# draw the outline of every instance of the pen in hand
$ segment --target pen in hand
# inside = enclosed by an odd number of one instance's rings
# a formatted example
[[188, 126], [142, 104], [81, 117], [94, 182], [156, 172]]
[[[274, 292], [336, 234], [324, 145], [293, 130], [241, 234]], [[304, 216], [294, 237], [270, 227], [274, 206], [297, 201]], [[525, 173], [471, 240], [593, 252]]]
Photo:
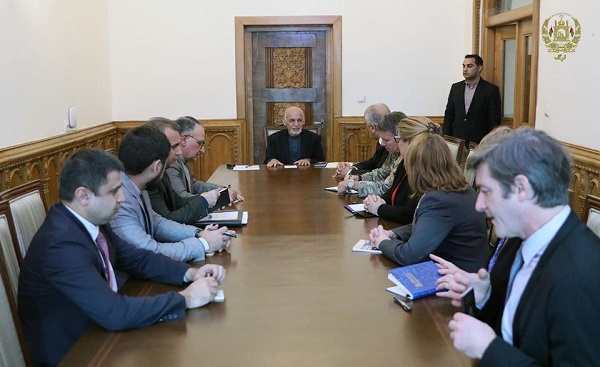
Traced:
[[[223, 235], [234, 238], [237, 238], [237, 235], [234, 233], [229, 231], [225, 231], [224, 233], [223, 231]], [[209, 231], [212, 231], [218, 229], [216, 228], [207, 226], [205, 229]]]

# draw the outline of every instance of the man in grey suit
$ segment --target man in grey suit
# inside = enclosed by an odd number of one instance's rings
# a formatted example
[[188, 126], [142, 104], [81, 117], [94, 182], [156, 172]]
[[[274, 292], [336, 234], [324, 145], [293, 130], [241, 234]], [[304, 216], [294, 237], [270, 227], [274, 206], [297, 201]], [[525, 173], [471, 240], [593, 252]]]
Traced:
[[[181, 154], [177, 156], [171, 165], [167, 168], [166, 173], [170, 180], [173, 191], [179, 196], [184, 198], [199, 195], [203, 196], [208, 202], [210, 207], [213, 207], [218, 197], [213, 190], [224, 186], [222, 185], [196, 180], [186, 165], [186, 163], [195, 159], [205, 152], [205, 130], [203, 125], [197, 120], [191, 116], [179, 117], [175, 122], [179, 126], [181, 135], [180, 146]], [[244, 200], [243, 196], [239, 194], [236, 190], [229, 188], [229, 193], [231, 202], [239, 202]]]
[[119, 157], [126, 171], [121, 173], [122, 187], [126, 199], [121, 205], [116, 218], [110, 221], [110, 226], [117, 235], [124, 240], [139, 247], [163, 254], [177, 260], [183, 261], [204, 260], [205, 254], [222, 250], [230, 246], [230, 238], [223, 234], [228, 227], [217, 228], [213, 226], [203, 231], [195, 227], [178, 223], [164, 218], [152, 210], [148, 194], [145, 190], [146, 186], [160, 181], [170, 154], [174, 156], [175, 152], [165, 135], [158, 130], [148, 126], [140, 126], [129, 131], [124, 137], [119, 149]]

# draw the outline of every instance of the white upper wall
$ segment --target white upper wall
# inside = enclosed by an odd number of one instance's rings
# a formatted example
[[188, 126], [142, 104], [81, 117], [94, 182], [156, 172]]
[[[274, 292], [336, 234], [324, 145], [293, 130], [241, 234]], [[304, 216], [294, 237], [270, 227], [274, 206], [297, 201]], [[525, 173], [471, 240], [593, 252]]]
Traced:
[[[185, 0], [170, 2], [158, 0], [109, 0], [109, 8], [113, 120], [141, 120], [154, 116], [176, 117], [183, 115], [192, 115], [202, 118], [236, 118], [234, 16], [342, 15], [342, 79], [343, 116], [361, 115], [370, 103], [385, 102], [393, 109], [401, 110], [408, 114], [443, 115], [450, 84], [461, 79], [461, 65], [464, 54], [471, 52], [472, 24], [472, 0], [439, 1], [435, 0], [407, 1], [374, 0], [368, 3], [355, 1], [331, 0], [309, 0], [298, 2], [285, 2], [272, 0], [212, 2]], [[366, 96], [366, 103], [357, 103], [360, 96]]]
[[[540, 27], [547, 18], [557, 13], [568, 13], [574, 17], [580, 22], [582, 33], [581, 38], [574, 52], [567, 54], [565, 61], [554, 60], [555, 53], [549, 53], [543, 41], [540, 36], [538, 78], [538, 91], [536, 117], [536, 128], [546, 131], [559, 140], [600, 151], [600, 124], [597, 120], [599, 116], [598, 97], [600, 97], [600, 70], [597, 63], [600, 58], [600, 24], [597, 19], [600, 14], [600, 2], [596, 1], [545, 0], [540, 3]], [[545, 116], [547, 112], [549, 117]]]
[[[167, 2], [156, 0], [105, 0], [86, 2], [63, 0], [0, 0], [0, 64], [1, 148], [64, 133], [67, 109], [71, 104], [77, 108], [80, 128], [115, 120], [141, 120], [157, 115], [173, 117], [189, 114], [204, 118], [236, 118], [235, 90], [234, 17], [257, 15], [341, 15], [343, 40], [343, 116], [361, 115], [367, 104], [382, 102], [410, 114], [442, 115], [450, 84], [461, 78], [460, 67], [463, 55], [471, 51], [472, 0], [435, 1], [375, 0], [368, 4], [344, 0], [310, 0], [298, 2], [231, 0], [223, 5], [190, 0]], [[541, 39], [538, 75], [538, 97], [536, 127], [547, 131], [562, 141], [600, 150], [600, 125], [594, 121], [598, 111], [592, 99], [600, 94], [600, 71], [595, 64], [600, 55], [600, 25], [595, 17], [600, 13], [600, 2], [577, 0], [543, 0], [541, 4], [540, 22], [556, 12], [566, 12], [576, 17], [582, 25], [582, 37], [577, 49], [562, 62], [553, 59]], [[361, 95], [366, 97], [366, 103], [356, 102]]]
[[64, 133], [68, 107], [73, 105], [77, 109], [80, 128], [112, 120], [108, 36], [108, 4], [106, 0], [95, 1], [39, 0], [0, 0], [0, 71], [0, 103], [1, 119], [0, 148]]

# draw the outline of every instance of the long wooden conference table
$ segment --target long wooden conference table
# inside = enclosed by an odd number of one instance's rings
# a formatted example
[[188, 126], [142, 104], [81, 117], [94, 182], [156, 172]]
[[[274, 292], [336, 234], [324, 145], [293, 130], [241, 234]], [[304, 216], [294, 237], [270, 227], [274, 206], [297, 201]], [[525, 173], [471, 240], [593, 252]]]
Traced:
[[[447, 300], [431, 297], [415, 301], [411, 313], [406, 312], [392, 301], [392, 296], [384, 289], [393, 285], [387, 278], [388, 269], [399, 266], [382, 256], [352, 253], [351, 248], [359, 239], [367, 239], [369, 230], [381, 222], [387, 229], [394, 225], [376, 218], [358, 219], [344, 209], [344, 205], [352, 202], [357, 197], [341, 197], [323, 189], [336, 183], [331, 177], [333, 170], [308, 167], [293, 169], [268, 169], [261, 164], [259, 171], [232, 172], [221, 165], [209, 181], [238, 187], [247, 200], [236, 207], [249, 212], [249, 223], [242, 228], [237, 228], [238, 238], [233, 240], [230, 251], [207, 258], [207, 262], [224, 265], [228, 277], [221, 287], [225, 294], [225, 303], [213, 303], [187, 312], [187, 319], [161, 323], [141, 329], [122, 332], [110, 332], [92, 325], [62, 362], [62, 366], [376, 366], [470, 366], [474, 362], [454, 349], [447, 324], [456, 309]], [[147, 296], [178, 288], [131, 278], [119, 292], [129, 295]]]

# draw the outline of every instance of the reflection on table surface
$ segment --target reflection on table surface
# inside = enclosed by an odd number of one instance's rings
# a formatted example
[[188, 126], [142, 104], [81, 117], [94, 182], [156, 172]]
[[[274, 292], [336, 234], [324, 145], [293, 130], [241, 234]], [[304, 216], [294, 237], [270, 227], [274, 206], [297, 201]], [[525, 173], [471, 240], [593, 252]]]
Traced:
[[[62, 362], [63, 366], [197, 366], [379, 366], [469, 366], [473, 362], [453, 348], [447, 324], [455, 309], [445, 300], [432, 297], [414, 302], [413, 311], [409, 314], [395, 304], [385, 288], [392, 285], [387, 279], [387, 270], [398, 266], [382, 256], [352, 253], [351, 248], [358, 240], [368, 238], [368, 231], [378, 224], [378, 218], [357, 219], [344, 209], [344, 205], [361, 199], [354, 197], [342, 197], [323, 189], [334, 184], [332, 170], [308, 167], [291, 170], [267, 169], [262, 164], [260, 171], [234, 172], [221, 166], [208, 181], [237, 187], [247, 200], [236, 207], [249, 212], [248, 226], [234, 229], [238, 232], [230, 251], [209, 257], [206, 262], [221, 264], [227, 269], [227, 278], [222, 287], [226, 301], [188, 311], [186, 320], [167, 322], [136, 330], [114, 333], [92, 326]], [[131, 295], [151, 295], [178, 289], [170, 286], [130, 279], [120, 292]], [[395, 227], [393, 223], [381, 221], [385, 228]]]

